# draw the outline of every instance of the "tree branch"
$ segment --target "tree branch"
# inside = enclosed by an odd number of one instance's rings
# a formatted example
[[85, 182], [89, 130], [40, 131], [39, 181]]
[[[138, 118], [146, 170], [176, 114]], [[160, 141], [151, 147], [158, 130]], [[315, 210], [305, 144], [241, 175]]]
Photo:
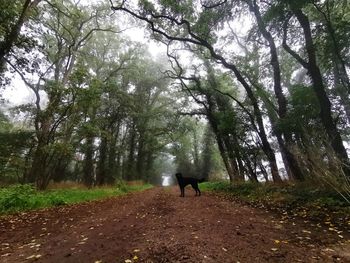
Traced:
[[294, 51], [291, 49], [287, 43], [288, 25], [289, 19], [287, 19], [283, 24], [283, 40], [282, 45], [285, 50], [294, 58], [306, 69], [309, 70], [309, 67], [308, 62], [307, 62]]
[[211, 5], [206, 5], [202, 0], [200, 1], [202, 6], [207, 9], [210, 9], [218, 7], [226, 3], [227, 1], [228, 0], [224, 0], [221, 2], [216, 3]]

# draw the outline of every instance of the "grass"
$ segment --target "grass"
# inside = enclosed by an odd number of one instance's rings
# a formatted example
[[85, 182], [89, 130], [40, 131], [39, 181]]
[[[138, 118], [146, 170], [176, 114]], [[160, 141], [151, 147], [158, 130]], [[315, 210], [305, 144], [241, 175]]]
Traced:
[[232, 186], [229, 182], [217, 181], [219, 182], [207, 182], [201, 184], [201, 188], [205, 191], [213, 191], [222, 193], [224, 196], [245, 202], [254, 206], [291, 214], [316, 219], [323, 219], [329, 217], [330, 213], [343, 219], [350, 217], [350, 204], [344, 199], [334, 190], [316, 186], [309, 183], [299, 184], [287, 184], [283, 185], [265, 184], [244, 183]]
[[114, 187], [105, 187], [89, 189], [81, 187], [52, 189], [45, 191], [36, 191], [32, 185], [16, 185], [0, 189], [0, 214], [4, 214], [17, 212], [36, 209], [64, 205], [105, 198], [124, 194], [129, 192], [140, 191], [153, 187], [149, 184], [134, 184], [130, 185], [120, 182]]

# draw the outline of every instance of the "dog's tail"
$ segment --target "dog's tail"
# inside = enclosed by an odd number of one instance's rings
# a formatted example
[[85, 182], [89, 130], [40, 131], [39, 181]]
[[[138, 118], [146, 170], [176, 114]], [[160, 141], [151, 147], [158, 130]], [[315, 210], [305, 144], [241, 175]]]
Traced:
[[203, 179], [199, 179], [198, 182], [201, 183], [207, 180], [205, 179], [207, 178], [201, 178]]

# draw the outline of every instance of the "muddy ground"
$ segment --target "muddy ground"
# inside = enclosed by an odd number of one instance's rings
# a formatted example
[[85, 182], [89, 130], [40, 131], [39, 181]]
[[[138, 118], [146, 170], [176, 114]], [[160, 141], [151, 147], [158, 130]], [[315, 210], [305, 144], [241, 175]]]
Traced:
[[291, 221], [280, 215], [227, 200], [218, 195], [206, 192], [200, 197], [195, 197], [192, 189], [186, 188], [186, 198], [180, 198], [178, 187], [170, 188], [155, 188], [141, 192], [103, 200], [0, 217], [0, 245], [1, 251], [0, 262], [92, 262], [237, 262], [350, 262], [350, 233], [336, 232], [301, 219]]

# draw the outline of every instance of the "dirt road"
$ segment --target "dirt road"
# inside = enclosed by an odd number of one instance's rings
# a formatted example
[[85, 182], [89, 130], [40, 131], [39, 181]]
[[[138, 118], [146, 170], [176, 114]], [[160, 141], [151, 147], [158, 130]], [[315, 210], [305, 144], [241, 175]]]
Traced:
[[[0, 218], [0, 243], [1, 253], [0, 262], [96, 262], [242, 262], [350, 262], [347, 248], [334, 247], [325, 240], [326, 231], [321, 229], [315, 230], [315, 226], [306, 223], [283, 220], [282, 215], [272, 215], [266, 211], [225, 200], [213, 194], [205, 193], [200, 197], [194, 197], [191, 189], [186, 189], [186, 198], [180, 198], [178, 188], [155, 188], [139, 193], [134, 193], [104, 200], [25, 213]], [[343, 233], [343, 239], [349, 239], [349, 234]]]

